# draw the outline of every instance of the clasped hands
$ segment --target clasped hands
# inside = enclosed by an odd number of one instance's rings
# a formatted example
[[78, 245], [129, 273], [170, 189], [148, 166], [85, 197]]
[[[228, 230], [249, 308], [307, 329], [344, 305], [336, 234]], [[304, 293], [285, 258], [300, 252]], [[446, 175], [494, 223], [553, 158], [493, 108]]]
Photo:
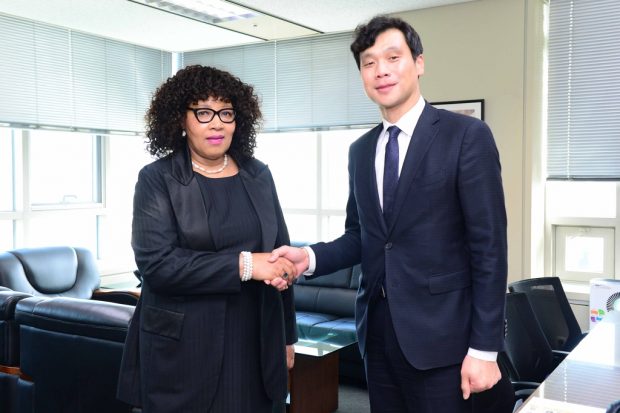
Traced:
[[[280, 291], [287, 289], [300, 275], [307, 270], [309, 261], [307, 251], [302, 248], [287, 246], [283, 246], [272, 251], [272, 253], [253, 253], [252, 258], [253, 264], [252, 279], [256, 280], [260, 280]], [[243, 272], [241, 257], [240, 259], [240, 272]]]

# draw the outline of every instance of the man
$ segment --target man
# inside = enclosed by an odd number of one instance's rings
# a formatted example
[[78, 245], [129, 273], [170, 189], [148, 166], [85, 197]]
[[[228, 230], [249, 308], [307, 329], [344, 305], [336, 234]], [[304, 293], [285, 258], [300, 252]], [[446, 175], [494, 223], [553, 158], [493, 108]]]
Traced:
[[357, 28], [351, 49], [360, 71], [367, 96], [379, 106], [384, 121], [351, 145], [349, 153], [349, 194], [345, 234], [330, 243], [320, 243], [301, 249], [286, 246], [275, 250], [273, 256], [284, 256], [294, 262], [299, 273], [314, 277], [362, 262], [362, 274], [356, 305], [356, 320], [359, 345], [365, 363], [372, 412], [458, 413], [472, 411], [470, 394], [490, 389], [501, 377], [496, 360], [497, 352], [502, 350], [504, 334], [504, 305], [507, 277], [506, 218], [498, 153], [491, 133], [485, 123], [473, 118], [433, 108], [421, 96], [418, 78], [424, 74], [423, 48], [418, 35], [410, 25], [399, 19], [380, 16]]

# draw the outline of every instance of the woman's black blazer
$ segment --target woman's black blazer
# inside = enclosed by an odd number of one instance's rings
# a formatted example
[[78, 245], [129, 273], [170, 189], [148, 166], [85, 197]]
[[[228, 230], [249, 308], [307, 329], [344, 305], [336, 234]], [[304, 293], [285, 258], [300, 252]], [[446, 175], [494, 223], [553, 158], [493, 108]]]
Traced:
[[[131, 323], [125, 345], [118, 390], [119, 399], [140, 407], [147, 413], [180, 411], [186, 413], [204, 411], [211, 403], [218, 383], [224, 349], [224, 332], [227, 296], [240, 292], [239, 253], [220, 253], [211, 235], [202, 193], [191, 167], [188, 149], [146, 165], [140, 172], [135, 192], [132, 241], [136, 262], [143, 279], [141, 298]], [[260, 353], [265, 391], [274, 400], [283, 400], [287, 393], [287, 375], [285, 357], [285, 344], [292, 344], [297, 341], [293, 293], [292, 287], [281, 293], [265, 284], [261, 291], [258, 309], [260, 324]], [[262, 237], [261, 250], [267, 252], [290, 241], [271, 174], [266, 165], [254, 159], [239, 165], [239, 175], [259, 218]]]

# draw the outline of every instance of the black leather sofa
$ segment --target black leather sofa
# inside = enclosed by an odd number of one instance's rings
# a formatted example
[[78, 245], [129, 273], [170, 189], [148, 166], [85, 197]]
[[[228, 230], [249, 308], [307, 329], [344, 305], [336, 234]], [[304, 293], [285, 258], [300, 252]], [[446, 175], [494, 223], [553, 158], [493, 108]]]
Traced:
[[[307, 279], [302, 276], [295, 283], [295, 303], [298, 335], [300, 339], [308, 338], [315, 340], [323, 340], [341, 343], [345, 340], [356, 340], [355, 315], [355, 301], [361, 273], [360, 265], [356, 265], [355, 267], [344, 269], [334, 273], [312, 279]], [[357, 344], [339, 350], [339, 373], [341, 377], [362, 384], [366, 383], [363, 362]]]
[[134, 311], [134, 306], [99, 301], [60, 297], [55, 298], [39, 297], [30, 297], [18, 301], [15, 311], [15, 319], [20, 328], [20, 360], [21, 374], [17, 386], [17, 398], [18, 412], [59, 413], [63, 412], [116, 413], [131, 413], [132, 407], [115, 399], [121, 358], [128, 326]]
[[17, 389], [17, 383], [19, 376], [19, 327], [14, 318], [15, 310], [18, 301], [29, 296], [29, 294], [19, 293], [0, 286], [0, 412], [13, 413], [17, 413], [17, 403], [16, 399]]
[[136, 305], [138, 298], [136, 294], [130, 291], [104, 290], [100, 289], [100, 275], [97, 268], [96, 260], [91, 252], [84, 248], [64, 246], [16, 249], [11, 251], [0, 252], [0, 286], [35, 296], [59, 297], [58, 296], [115, 302], [123, 304]]
[[29, 248], [0, 252], [0, 412], [14, 413], [31, 412], [117, 412], [130, 411], [128, 406], [119, 404], [115, 396], [119, 365], [128, 324], [138, 299], [136, 292], [99, 289], [100, 279], [94, 256], [85, 248], [59, 247]]

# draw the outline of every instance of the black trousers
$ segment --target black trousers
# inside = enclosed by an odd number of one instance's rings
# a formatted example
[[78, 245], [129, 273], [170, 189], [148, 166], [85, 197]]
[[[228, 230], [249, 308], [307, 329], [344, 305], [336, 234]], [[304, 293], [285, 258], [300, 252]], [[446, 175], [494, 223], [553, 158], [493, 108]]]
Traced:
[[463, 400], [461, 388], [460, 364], [428, 370], [419, 370], [410, 365], [401, 350], [395, 334], [387, 300], [383, 298], [378, 298], [370, 303], [369, 311], [367, 345], [367, 353], [364, 359], [366, 370], [371, 410], [374, 413], [495, 413], [513, 412], [514, 396], [510, 382], [506, 376], [493, 388], [485, 392], [472, 395], [469, 400]]

